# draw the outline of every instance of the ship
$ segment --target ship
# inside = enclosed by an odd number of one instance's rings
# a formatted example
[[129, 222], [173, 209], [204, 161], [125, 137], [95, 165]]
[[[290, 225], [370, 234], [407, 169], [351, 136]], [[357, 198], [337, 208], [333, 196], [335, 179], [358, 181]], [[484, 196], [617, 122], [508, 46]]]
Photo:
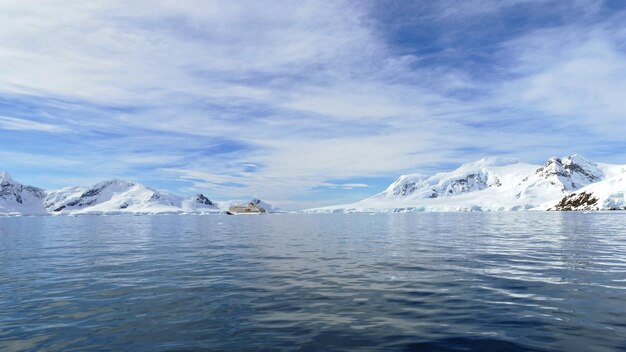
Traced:
[[266, 210], [262, 207], [252, 202], [247, 205], [242, 205], [240, 204], [231, 206], [225, 214], [232, 215], [254, 215], [267, 214]]

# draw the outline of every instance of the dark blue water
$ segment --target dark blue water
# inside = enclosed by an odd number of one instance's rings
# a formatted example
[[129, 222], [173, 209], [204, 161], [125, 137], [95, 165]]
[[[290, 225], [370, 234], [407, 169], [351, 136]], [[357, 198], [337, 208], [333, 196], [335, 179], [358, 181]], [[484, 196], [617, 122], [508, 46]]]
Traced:
[[524, 213], [470, 213], [353, 215], [181, 216], [44, 217], [0, 219], [0, 350], [15, 351], [180, 350], [301, 351], [380, 350], [421, 351], [626, 351], [626, 213], [593, 214], [528, 212]]

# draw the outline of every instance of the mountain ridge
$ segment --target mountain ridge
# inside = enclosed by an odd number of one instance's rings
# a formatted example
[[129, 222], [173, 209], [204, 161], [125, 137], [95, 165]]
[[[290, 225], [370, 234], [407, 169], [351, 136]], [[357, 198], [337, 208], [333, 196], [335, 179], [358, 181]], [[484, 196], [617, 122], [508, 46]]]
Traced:
[[[68, 215], [141, 214], [215, 214], [222, 213], [237, 201], [215, 202], [201, 193], [188, 197], [183, 197], [154, 189], [136, 182], [117, 179], [111, 179], [100, 182], [90, 187], [67, 187], [48, 191], [36, 187], [24, 185], [14, 180], [8, 172], [0, 172], [0, 215]], [[269, 204], [254, 198], [250, 202], [264, 206], [269, 213], [278, 211]]]
[[[626, 165], [617, 165], [592, 162], [577, 154], [563, 157], [551, 157], [542, 165], [529, 164], [510, 158], [490, 157], [466, 163], [451, 171], [427, 175], [418, 173], [401, 175], [383, 191], [355, 203], [307, 209], [300, 212], [307, 213], [401, 212], [450, 211], [583, 210], [626, 210]], [[237, 201], [214, 202], [203, 194], [183, 197], [157, 190], [136, 182], [117, 179], [106, 180], [89, 187], [67, 187], [50, 191], [16, 182], [8, 172], [4, 171], [0, 173], [0, 215], [67, 215], [90, 214], [209, 214], [222, 213]], [[254, 197], [250, 202], [264, 207], [269, 212], [276, 212], [273, 206]]]
[[[588, 192], [601, 193], [606, 187], [594, 188], [590, 185], [623, 177], [626, 167], [622, 165], [602, 164], [589, 161], [577, 154], [564, 157], [551, 157], [542, 165], [527, 164], [515, 159], [492, 157], [466, 163], [449, 172], [441, 172], [433, 175], [415, 174], [402, 175], [382, 192], [355, 203], [307, 209], [302, 212], [310, 213], [396, 212], [445, 211], [496, 211], [535, 210], [579, 210], [575, 208], [555, 208], [568, 195], [589, 187]], [[609, 195], [602, 193], [599, 205], [596, 210], [610, 210], [620, 206], [620, 202], [600, 202]], [[623, 186], [612, 182], [613, 188]]]

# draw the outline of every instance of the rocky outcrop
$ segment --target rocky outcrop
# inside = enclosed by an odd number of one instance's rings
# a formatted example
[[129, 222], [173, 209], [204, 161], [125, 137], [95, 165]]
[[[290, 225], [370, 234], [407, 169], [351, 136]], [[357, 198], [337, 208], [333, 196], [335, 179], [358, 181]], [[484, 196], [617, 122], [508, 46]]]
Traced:
[[599, 210], [599, 198], [594, 197], [592, 193], [582, 192], [580, 193], [576, 193], [565, 196], [558, 204], [552, 207], [547, 210], [565, 211], [580, 210]]
[[622, 171], [613, 177], [591, 184], [583, 188], [576, 192], [566, 195], [552, 206], [549, 210], [626, 210], [626, 172]]
[[198, 204], [211, 206], [215, 206], [216, 204], [214, 203], [208, 198], [202, 194], [197, 194], [195, 198], [195, 202]]

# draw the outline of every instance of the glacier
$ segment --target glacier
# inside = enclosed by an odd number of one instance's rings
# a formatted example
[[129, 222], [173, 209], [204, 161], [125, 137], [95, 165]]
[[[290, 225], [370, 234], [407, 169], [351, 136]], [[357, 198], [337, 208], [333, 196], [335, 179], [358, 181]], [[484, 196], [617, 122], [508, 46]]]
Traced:
[[[605, 210], [624, 209], [625, 205], [624, 196], [626, 192], [625, 172], [626, 166], [591, 162], [579, 155], [575, 154], [560, 158], [552, 157], [542, 165], [523, 163], [516, 159], [491, 157], [464, 164], [455, 170], [431, 175], [416, 174], [402, 175], [385, 190], [373, 196], [355, 203], [307, 209], [302, 212], [310, 213], [408, 212], [481, 211], [554, 210]], [[598, 199], [594, 206], [566, 207], [557, 206], [566, 198], [580, 194], [580, 192], [592, 193]]]

